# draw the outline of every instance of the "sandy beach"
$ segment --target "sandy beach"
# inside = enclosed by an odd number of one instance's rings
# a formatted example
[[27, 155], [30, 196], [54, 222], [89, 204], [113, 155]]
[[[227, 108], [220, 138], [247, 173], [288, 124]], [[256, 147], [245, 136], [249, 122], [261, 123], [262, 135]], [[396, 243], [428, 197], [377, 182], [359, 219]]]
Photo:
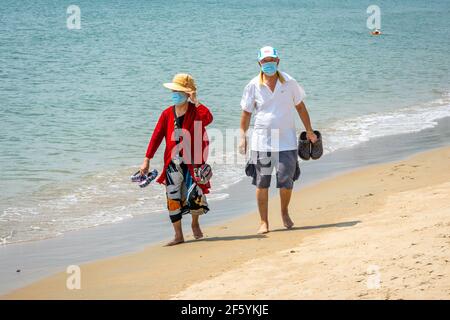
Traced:
[[6, 295], [1, 299], [423, 299], [450, 299], [450, 148], [446, 147], [419, 154], [402, 161], [370, 166], [340, 175], [304, 188], [292, 195], [291, 214], [296, 226], [288, 231], [282, 228], [277, 196], [270, 200], [271, 232], [265, 235], [255, 235], [259, 216], [254, 212], [218, 226], [209, 227], [204, 230], [206, 237], [202, 240], [194, 240], [189, 235], [187, 243], [176, 247], [151, 246], [140, 252], [98, 261], [81, 266], [81, 290], [67, 290], [66, 285], [68, 274], [62, 272]]

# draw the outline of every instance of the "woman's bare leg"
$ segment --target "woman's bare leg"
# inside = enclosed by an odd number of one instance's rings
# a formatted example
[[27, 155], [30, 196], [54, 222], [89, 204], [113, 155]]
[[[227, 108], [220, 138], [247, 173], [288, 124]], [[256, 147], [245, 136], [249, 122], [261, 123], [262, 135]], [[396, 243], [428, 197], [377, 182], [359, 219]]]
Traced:
[[171, 242], [167, 243], [167, 246], [171, 246], [179, 244], [184, 242], [184, 239], [182, 229], [181, 219], [173, 223], [174, 230], [175, 232], [175, 236], [173, 240]]
[[193, 234], [195, 239], [199, 239], [203, 237], [203, 234], [200, 227], [199, 222], [199, 215], [192, 214], [192, 228]]

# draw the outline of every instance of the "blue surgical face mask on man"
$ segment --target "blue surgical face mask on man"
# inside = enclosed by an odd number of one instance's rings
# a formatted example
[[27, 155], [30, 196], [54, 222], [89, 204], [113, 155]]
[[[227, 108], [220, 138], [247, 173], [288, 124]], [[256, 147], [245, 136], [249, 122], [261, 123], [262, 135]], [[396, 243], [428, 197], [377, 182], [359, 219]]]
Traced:
[[277, 71], [277, 62], [267, 62], [263, 64], [262, 63], [261, 68], [262, 72], [267, 75], [270, 76], [274, 75]]
[[172, 92], [172, 101], [175, 105], [179, 105], [185, 103], [187, 99], [187, 95], [185, 93], [181, 92]]

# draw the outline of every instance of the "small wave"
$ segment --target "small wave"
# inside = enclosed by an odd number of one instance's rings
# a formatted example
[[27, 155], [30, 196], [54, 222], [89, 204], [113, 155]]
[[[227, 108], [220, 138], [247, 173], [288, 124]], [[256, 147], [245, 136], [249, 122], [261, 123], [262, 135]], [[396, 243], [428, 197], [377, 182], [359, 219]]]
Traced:
[[450, 116], [450, 95], [447, 93], [440, 98], [428, 103], [413, 106], [400, 109], [386, 113], [375, 113], [348, 119], [339, 120], [335, 122], [323, 129], [324, 148], [325, 153], [332, 152], [344, 148], [349, 148], [372, 139], [392, 135], [417, 132], [434, 127], [438, 124], [437, 120]]
[[[60, 185], [52, 185], [33, 194], [33, 200], [20, 206], [7, 206], [0, 215], [1, 222], [0, 227], [0, 243], [5, 244], [44, 239], [54, 237], [61, 233], [107, 224], [117, 223], [139, 215], [163, 211], [165, 207], [165, 199], [161, 194], [160, 185], [152, 184], [144, 189], [139, 188], [136, 184], [132, 184], [129, 179], [129, 170], [120, 169], [116, 171], [110, 171], [83, 177], [77, 181]], [[18, 201], [11, 200], [16, 204]]]
[[208, 201], [213, 201], [224, 200], [228, 198], [229, 198], [230, 195], [227, 193], [212, 193], [208, 195]]

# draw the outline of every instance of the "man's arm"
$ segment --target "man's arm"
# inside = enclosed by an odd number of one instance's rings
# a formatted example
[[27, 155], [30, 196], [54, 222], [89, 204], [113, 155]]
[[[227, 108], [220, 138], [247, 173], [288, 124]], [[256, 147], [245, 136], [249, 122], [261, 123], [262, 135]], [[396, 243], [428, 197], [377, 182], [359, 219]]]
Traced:
[[239, 151], [241, 154], [245, 154], [247, 149], [247, 140], [246, 136], [249, 126], [251, 118], [251, 113], [246, 111], [242, 111], [240, 125], [240, 138]]
[[296, 109], [299, 115], [306, 130], [307, 136], [307, 137], [312, 143], [316, 143], [317, 138], [313, 131], [308, 111], [303, 101], [296, 105]]

